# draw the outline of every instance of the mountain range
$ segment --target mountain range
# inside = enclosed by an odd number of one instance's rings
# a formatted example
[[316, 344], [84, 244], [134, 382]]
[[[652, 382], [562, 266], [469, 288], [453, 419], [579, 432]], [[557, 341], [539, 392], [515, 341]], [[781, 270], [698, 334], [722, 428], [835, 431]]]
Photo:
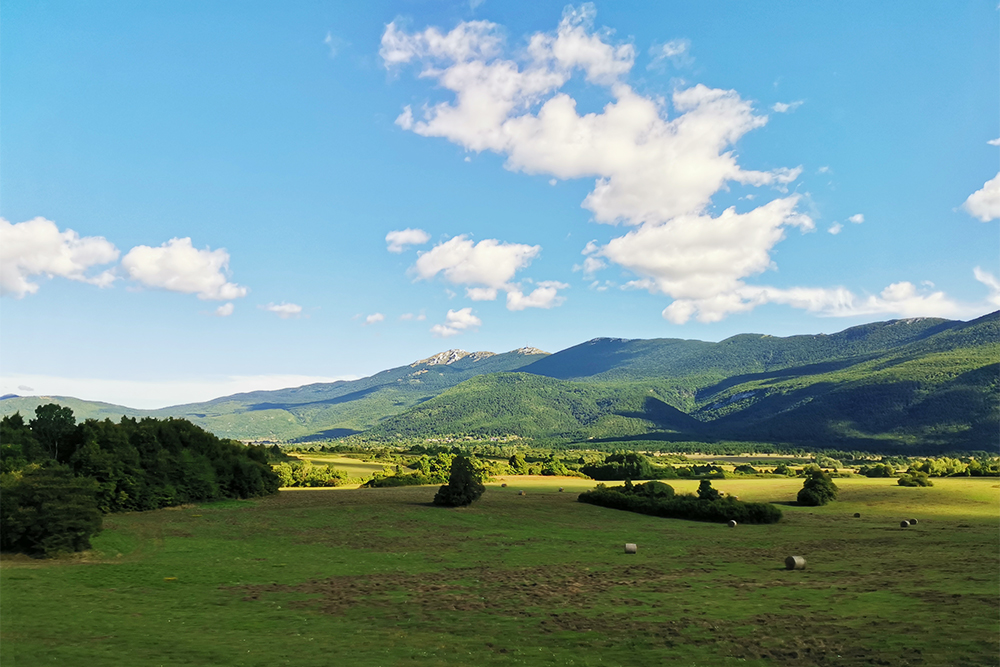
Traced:
[[500, 354], [451, 350], [359, 380], [315, 384], [289, 389], [243, 393], [204, 402], [144, 411], [66, 397], [3, 397], [0, 414], [32, 414], [37, 405], [53, 401], [71, 407], [78, 419], [130, 416], [183, 417], [221, 436], [247, 440], [309, 441], [355, 435], [374, 440], [422, 439], [449, 436], [545, 438], [569, 441], [675, 440], [736, 440], [860, 449], [928, 448], [997, 451], [1000, 420], [1000, 311], [967, 322], [930, 318], [902, 319], [856, 326], [834, 334], [781, 337], [744, 333], [716, 343], [677, 339], [630, 340], [600, 337], [552, 354], [531, 347]]

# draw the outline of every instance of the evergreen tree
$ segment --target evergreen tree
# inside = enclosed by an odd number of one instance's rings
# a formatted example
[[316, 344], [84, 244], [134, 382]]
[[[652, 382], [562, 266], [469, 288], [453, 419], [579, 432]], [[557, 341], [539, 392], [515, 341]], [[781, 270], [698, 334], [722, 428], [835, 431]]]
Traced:
[[432, 501], [437, 505], [456, 507], [469, 505], [484, 493], [485, 487], [481, 482], [471, 461], [464, 456], [458, 455], [453, 458], [448, 485], [442, 485]]

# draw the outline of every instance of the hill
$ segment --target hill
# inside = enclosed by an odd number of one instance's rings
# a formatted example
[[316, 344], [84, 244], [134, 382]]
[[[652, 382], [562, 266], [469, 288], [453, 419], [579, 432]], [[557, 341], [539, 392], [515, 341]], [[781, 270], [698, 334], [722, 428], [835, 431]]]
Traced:
[[0, 414], [32, 413], [36, 405], [53, 400], [72, 407], [78, 418], [134, 416], [183, 417], [223, 437], [251, 440], [320, 440], [363, 433], [366, 439], [385, 440], [466, 434], [487, 437], [555, 438], [566, 441], [679, 440], [746, 440], [847, 449], [997, 450], [1000, 396], [1000, 311], [968, 322], [918, 318], [871, 323], [828, 335], [777, 337], [761, 334], [741, 334], [716, 343], [677, 339], [634, 340], [598, 338], [550, 355], [531, 347], [500, 354], [451, 350], [359, 380], [238, 394], [201, 403], [144, 411], [62, 397], [0, 399]]

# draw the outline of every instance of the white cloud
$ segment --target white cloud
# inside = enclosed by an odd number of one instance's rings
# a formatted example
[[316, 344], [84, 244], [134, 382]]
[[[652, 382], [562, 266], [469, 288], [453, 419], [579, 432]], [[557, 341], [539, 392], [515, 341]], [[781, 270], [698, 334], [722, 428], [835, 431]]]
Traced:
[[865, 220], [865, 216], [859, 213], [852, 215], [847, 219], [852, 223], [857, 224], [862, 224]]
[[87, 275], [89, 268], [118, 260], [119, 252], [115, 246], [102, 237], [81, 237], [71, 229], [60, 232], [55, 223], [42, 217], [37, 217], [29, 221], [13, 224], [0, 217], [0, 295], [11, 296], [18, 298], [37, 292], [39, 284], [28, 279], [34, 276], [60, 277], [104, 287], [108, 286], [116, 279], [110, 270], [94, 275]]
[[281, 304], [267, 303], [269, 304], [260, 307], [263, 309], [276, 314], [283, 319], [288, 319], [300, 316], [303, 307], [293, 303], [282, 302]]
[[418, 314], [410, 313], [404, 313], [398, 318], [402, 321], [423, 321], [426, 319], [426, 315], [422, 312]]
[[481, 319], [472, 314], [472, 308], [464, 308], [459, 310], [448, 310], [446, 317], [446, 322], [443, 324], [436, 324], [429, 330], [435, 335], [439, 337], [450, 337], [468, 329], [473, 329], [479, 327], [482, 323]]
[[817, 169], [817, 174], [821, 174], [830, 173], [832, 169], [828, 166], [822, 166]]
[[835, 235], [839, 234], [843, 230], [843, 226], [840, 222], [835, 222], [827, 230], [830, 234]]
[[[489, 150], [507, 156], [506, 168], [563, 179], [596, 177], [595, 187], [582, 203], [599, 222], [636, 224], [665, 221], [675, 216], [704, 210], [714, 193], [731, 181], [756, 186], [784, 186], [799, 175], [800, 169], [780, 169], [768, 172], [742, 170], [730, 147], [746, 133], [767, 123], [767, 117], [754, 115], [752, 106], [735, 92], [698, 86], [675, 92], [671, 99], [674, 115], [669, 117], [665, 101], [639, 95], [621, 80], [632, 69], [634, 50], [630, 44], [614, 45], [607, 42], [608, 33], [592, 31], [593, 6], [567, 11], [555, 32], [531, 35], [523, 64], [500, 57], [502, 42], [494, 37], [498, 26], [464, 22], [445, 36], [435, 29], [408, 35], [390, 23], [383, 37], [386, 66], [418, 60], [424, 65], [420, 75], [454, 94], [454, 102], [441, 102], [425, 108], [419, 120], [408, 106], [396, 121], [403, 128], [424, 136], [443, 137], [472, 151]], [[607, 87], [613, 99], [600, 113], [577, 114], [575, 99], [558, 91], [578, 69], [590, 81]]]
[[[541, 246], [532, 246], [521, 244], [503, 243], [495, 239], [488, 239], [475, 243], [461, 235], [436, 245], [433, 249], [421, 254], [412, 268], [418, 279], [430, 279], [441, 273], [451, 284], [489, 288], [493, 290], [492, 298], [496, 299], [496, 290], [504, 287], [511, 281], [518, 270], [528, 266], [541, 250]], [[476, 294], [483, 300], [490, 292], [481, 291]]]
[[313, 376], [292, 374], [243, 376], [208, 376], [194, 379], [176, 380], [169, 379], [153, 380], [146, 379], [138, 380], [107, 378], [73, 378], [33, 374], [21, 375], [5, 372], [0, 379], [0, 393], [16, 393], [13, 388], [22, 383], [21, 391], [40, 396], [70, 396], [86, 400], [100, 401], [138, 409], [153, 409], [204, 401], [243, 392], [271, 390], [303, 386], [308, 384], [334, 382], [340, 380], [355, 380], [357, 376]]
[[526, 296], [518, 289], [513, 289], [507, 292], [507, 310], [518, 311], [528, 308], [539, 308], [548, 309], [561, 305], [566, 299], [559, 295], [557, 290], [569, 288], [568, 284], [555, 281], [544, 281], [537, 284], [536, 288]]
[[663, 311], [664, 318], [681, 325], [694, 315], [701, 322], [715, 322], [729, 313], [746, 311], [767, 303], [783, 304], [822, 316], [833, 317], [853, 317], [879, 315], [892, 315], [902, 317], [922, 317], [967, 318], [980, 316], [1000, 306], [1000, 282], [991, 274], [976, 267], [974, 274], [976, 279], [990, 288], [989, 296], [980, 303], [959, 303], [940, 291], [922, 290], [908, 281], [902, 281], [889, 285], [877, 295], [859, 296], [844, 288], [815, 288], [795, 287], [786, 289], [764, 286], [743, 286], [728, 294], [722, 294], [706, 299], [683, 299], [675, 301]]
[[790, 103], [783, 103], [779, 102], [772, 105], [771, 109], [777, 113], [789, 113], [794, 111], [805, 103], [803, 100], [798, 100]]
[[473, 301], [492, 301], [496, 299], [498, 292], [497, 288], [487, 287], [471, 287], [466, 289], [466, 296]]
[[977, 266], [974, 269], [974, 275], [975, 279], [989, 288], [989, 293], [987, 301], [993, 308], [1000, 307], [1000, 281], [991, 273], [984, 270]]
[[223, 305], [217, 308], [214, 312], [215, 315], [221, 317], [227, 317], [233, 314], [234, 310], [234, 304], [230, 302]]
[[812, 219], [796, 211], [799, 195], [775, 200], [746, 213], [738, 214], [734, 208], [729, 208], [716, 218], [705, 215], [680, 216], [660, 225], [645, 225], [621, 237], [613, 239], [596, 253], [649, 280], [648, 289], [679, 299], [705, 304], [708, 309], [716, 310], [709, 300], [721, 294], [730, 299], [744, 285], [742, 279], [762, 272], [771, 266], [770, 249], [784, 237], [784, 227], [796, 226], [805, 231], [813, 228]]
[[649, 54], [652, 58], [651, 62], [647, 65], [647, 70], [662, 69], [666, 66], [666, 60], [670, 60], [675, 67], [681, 67], [690, 66], [694, 60], [690, 55], [690, 40], [686, 39], [676, 39], [663, 44], [654, 43], [649, 50]]
[[987, 141], [988, 146], [989, 145], [996, 146], [1000, 146], [1000, 138], [995, 139]]
[[996, 177], [986, 182], [982, 189], [978, 190], [968, 197], [961, 207], [970, 215], [984, 222], [1000, 218], [1000, 172]]
[[193, 247], [190, 238], [174, 238], [159, 247], [135, 246], [122, 260], [121, 265], [132, 279], [148, 287], [189, 294], [195, 294], [202, 300], [229, 300], [243, 297], [249, 292], [247, 288], [227, 281], [226, 274], [228, 270], [229, 256], [225, 249], [211, 250], [198, 250]]
[[394, 253], [401, 253], [405, 250], [406, 246], [413, 245], [421, 245], [427, 243], [430, 239], [430, 235], [423, 230], [407, 228], [403, 230], [390, 231], [385, 238], [387, 244], [387, 251]]
[[374, 313], [367, 316], [364, 323], [366, 325], [370, 325], [378, 323], [384, 321], [385, 317], [382, 313]]

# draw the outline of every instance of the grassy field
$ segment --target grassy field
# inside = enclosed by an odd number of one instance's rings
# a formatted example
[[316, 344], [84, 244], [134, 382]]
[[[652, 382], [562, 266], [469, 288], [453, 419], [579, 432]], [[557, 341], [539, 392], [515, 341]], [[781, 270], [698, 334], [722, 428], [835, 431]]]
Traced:
[[312, 452], [313, 453], [294, 455], [301, 460], [310, 462], [314, 465], [328, 465], [335, 469], [344, 471], [352, 478], [370, 477], [374, 472], [382, 472], [387, 466], [381, 463], [365, 461], [353, 458], [339, 456], [332, 454]]
[[[506, 478], [507, 488], [494, 484], [470, 509], [444, 509], [430, 505], [433, 487], [287, 490], [267, 499], [109, 516], [92, 553], [49, 562], [8, 555], [0, 565], [0, 662], [6, 667], [42, 665], [302, 665], [997, 665], [1000, 660], [1000, 550], [1000, 485], [996, 478], [936, 479], [934, 488], [902, 488], [893, 480], [841, 479], [841, 500], [820, 509], [791, 504], [802, 480], [722, 480], [714, 486], [744, 499], [781, 502], [786, 519], [777, 525], [727, 527], [631, 514], [575, 502], [576, 494], [594, 484], [576, 478]], [[804, 571], [785, 571], [783, 561], [789, 555], [803, 555], [809, 563]], [[692, 491], [698, 482], [671, 482], [678, 491]], [[638, 554], [623, 554], [625, 542], [638, 543]], [[898, 521], [912, 518], [920, 523], [902, 530]]]

